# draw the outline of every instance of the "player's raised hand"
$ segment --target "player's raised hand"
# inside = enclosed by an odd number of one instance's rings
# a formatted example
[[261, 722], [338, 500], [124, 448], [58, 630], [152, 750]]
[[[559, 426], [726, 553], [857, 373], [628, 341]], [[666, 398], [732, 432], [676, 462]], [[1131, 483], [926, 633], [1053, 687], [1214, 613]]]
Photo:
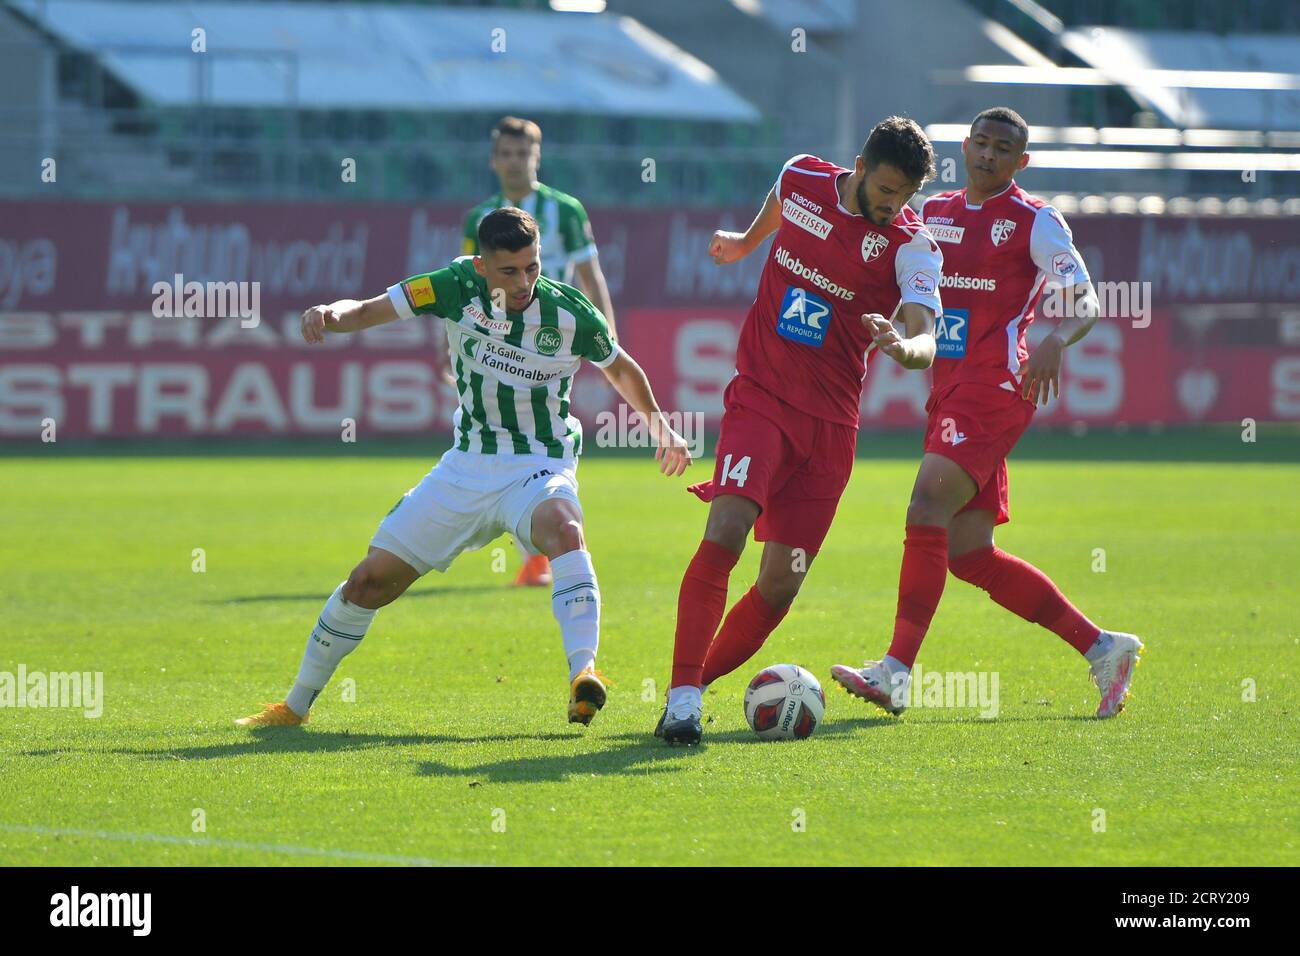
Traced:
[[743, 235], [739, 233], [719, 230], [715, 231], [709, 246], [709, 254], [717, 265], [729, 264], [744, 258], [748, 251], [744, 248]]
[[301, 318], [301, 333], [305, 341], [309, 344], [320, 344], [324, 342], [326, 330], [337, 327], [341, 320], [337, 312], [326, 305], [317, 305], [303, 312]]
[[896, 361], [902, 362], [907, 358], [906, 348], [901, 337], [891, 322], [879, 313], [870, 313], [861, 315], [861, 320], [872, 338], [872, 343], [884, 353]]
[[1060, 337], [1054, 333], [1044, 338], [1033, 351], [1026, 363], [1021, 383], [1022, 387], [1022, 397], [1037, 406], [1045, 406], [1049, 400], [1049, 391], [1052, 398], [1059, 398], [1060, 386], [1060, 374], [1065, 344]]

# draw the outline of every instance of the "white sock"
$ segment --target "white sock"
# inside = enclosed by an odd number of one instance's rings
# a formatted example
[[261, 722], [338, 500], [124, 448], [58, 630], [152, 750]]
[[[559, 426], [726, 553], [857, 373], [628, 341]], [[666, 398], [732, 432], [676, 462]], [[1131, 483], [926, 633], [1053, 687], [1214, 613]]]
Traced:
[[698, 711], [702, 710], [702, 688], [689, 685], [681, 685], [670, 689], [668, 699], [668, 711], [673, 714], [680, 714], [689, 710]]
[[1102, 630], [1098, 637], [1084, 655], [1087, 660], [1092, 663], [1109, 652], [1112, 648], [1114, 640], [1112, 635], [1108, 632]]
[[341, 583], [327, 600], [316, 625], [309, 636], [297, 679], [286, 701], [291, 710], [300, 716], [305, 716], [319, 693], [327, 684], [343, 657], [355, 650], [364, 636], [377, 611], [360, 607], [347, 601], [342, 594]]
[[553, 583], [552, 607], [555, 618], [559, 624], [572, 681], [584, 668], [594, 663], [599, 643], [600, 595], [590, 555], [586, 550], [575, 550], [558, 556], [551, 560]]
[[881, 661], [889, 671], [891, 675], [899, 673], [910, 673], [910, 668], [899, 660], [887, 654]]

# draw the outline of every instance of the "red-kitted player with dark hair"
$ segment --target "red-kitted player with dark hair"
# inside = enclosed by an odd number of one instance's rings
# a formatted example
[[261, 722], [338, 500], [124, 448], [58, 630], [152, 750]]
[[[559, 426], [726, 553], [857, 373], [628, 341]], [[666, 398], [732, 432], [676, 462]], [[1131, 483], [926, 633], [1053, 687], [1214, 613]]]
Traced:
[[[696, 744], [701, 739], [701, 686], [738, 667], [756, 652], [785, 615], [827, 533], [853, 466], [862, 385], [871, 346], [908, 368], [928, 368], [934, 356], [934, 323], [940, 312], [941, 253], [906, 202], [934, 172], [933, 149], [914, 121], [892, 116], [874, 127], [852, 171], [806, 154], [786, 163], [755, 220], [744, 234], [716, 232], [709, 251], [718, 264], [734, 262], [753, 252], [768, 235], [776, 234], [738, 344], [737, 373], [727, 387], [713, 481], [691, 489], [710, 505], [704, 538], [685, 573], [679, 595], [672, 677], [668, 702], [656, 732], [669, 743]], [[723, 620], [729, 576], [752, 530], [765, 543], [758, 580]], [[906, 339], [890, 323], [895, 312], [906, 329]]]

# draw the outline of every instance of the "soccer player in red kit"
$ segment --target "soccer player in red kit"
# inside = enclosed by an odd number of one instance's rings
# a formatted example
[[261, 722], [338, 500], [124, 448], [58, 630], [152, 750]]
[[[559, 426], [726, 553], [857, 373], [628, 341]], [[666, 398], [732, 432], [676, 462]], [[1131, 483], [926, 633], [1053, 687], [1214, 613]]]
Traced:
[[[690, 489], [710, 504], [704, 538], [685, 573], [679, 595], [672, 677], [667, 705], [655, 733], [670, 743], [699, 743], [702, 687], [750, 658], [784, 617], [827, 533], [853, 465], [862, 385], [871, 346], [908, 368], [925, 369], [934, 360], [934, 323], [941, 311], [938, 289], [942, 265], [940, 252], [907, 201], [934, 172], [933, 149], [920, 128], [911, 120], [892, 116], [874, 127], [851, 171], [805, 153], [788, 161], [746, 233], [717, 232], [709, 251], [717, 264], [733, 263], [754, 251], [767, 236], [776, 233], [738, 344], [736, 374], [727, 386], [713, 480]], [[737, 602], [723, 622], [729, 576], [752, 530], [765, 543], [757, 583]], [[897, 312], [907, 333], [903, 338], [886, 317]]]
[[[944, 250], [943, 315], [939, 323], [924, 452], [907, 512], [905, 544], [893, 638], [885, 658], [858, 669], [836, 664], [831, 676], [851, 692], [897, 715], [906, 707], [912, 666], [944, 589], [947, 572], [982, 589], [999, 605], [1056, 633], [1089, 661], [1092, 680], [1102, 693], [1097, 717], [1111, 717], [1122, 709], [1142, 644], [1134, 635], [1102, 630], [1081, 613], [1040, 570], [994, 546], [994, 527], [1009, 520], [1006, 457], [1028, 425], [1037, 406], [1058, 395], [1063, 350], [1086, 335], [1100, 313], [1098, 300], [1067, 224], [1056, 209], [1021, 189], [1012, 177], [1029, 163], [1027, 123], [1014, 111], [999, 107], [980, 112], [962, 146], [968, 187], [931, 196], [921, 206], [926, 227]], [[1057, 297], [1063, 318], [1029, 355], [1024, 337], [1044, 294]]]

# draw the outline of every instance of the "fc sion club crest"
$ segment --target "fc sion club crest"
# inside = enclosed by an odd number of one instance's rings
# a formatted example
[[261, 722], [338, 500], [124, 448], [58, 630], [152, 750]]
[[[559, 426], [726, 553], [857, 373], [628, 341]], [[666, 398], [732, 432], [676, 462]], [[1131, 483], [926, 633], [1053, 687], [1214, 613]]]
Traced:
[[879, 256], [889, 245], [889, 240], [883, 235], [873, 232], [869, 232], [862, 238], [861, 253], [865, 262], [871, 261]]
[[1016, 227], [1016, 222], [1004, 218], [996, 220], [991, 228], [991, 235], [992, 241], [995, 246], [1000, 246], [1010, 239]]

